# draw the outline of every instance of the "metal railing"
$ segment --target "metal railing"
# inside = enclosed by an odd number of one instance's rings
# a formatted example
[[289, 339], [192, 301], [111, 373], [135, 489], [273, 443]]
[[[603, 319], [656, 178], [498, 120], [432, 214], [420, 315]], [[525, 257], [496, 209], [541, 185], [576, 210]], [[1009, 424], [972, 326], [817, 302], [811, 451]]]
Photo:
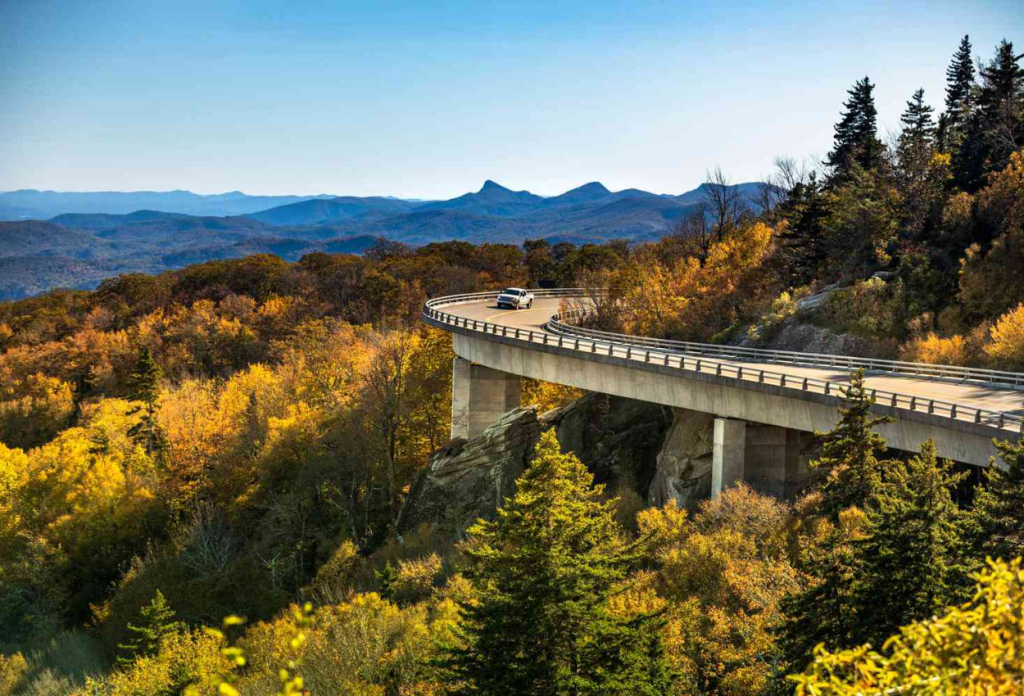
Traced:
[[[442, 311], [441, 307], [495, 298], [495, 291], [449, 296], [427, 301], [424, 307], [424, 317], [433, 324], [459, 327], [524, 343], [552, 346], [592, 355], [603, 355], [704, 374], [727, 377], [838, 398], [846, 393], [846, 383], [799, 376], [741, 365], [736, 365], [705, 357], [734, 358], [739, 355], [733, 347], [668, 341], [601, 332], [566, 325], [557, 314], [546, 326], [548, 330], [536, 331], [462, 317]], [[1021, 432], [1021, 417], [1011, 413], [877, 389], [868, 389], [869, 393], [877, 404], [895, 409], [922, 413], [979, 424], [1001, 431]], [[886, 364], [901, 364], [894, 361], [872, 361], [864, 359], [780, 351], [762, 351], [794, 356], [787, 364], [855, 369], [868, 366], [846, 362], [813, 362], [816, 358], [872, 362], [876, 371], [891, 372], [880, 367]], [[533, 290], [536, 298], [585, 297], [588, 291], [581, 289]], [[699, 353], [695, 349], [721, 349], [732, 353]], [[927, 373], [900, 373], [925, 378], [937, 376]], [[797, 357], [807, 358], [811, 362], [798, 362]], [[760, 349], [737, 349], [746, 352]], [[916, 362], [901, 365], [919, 366]]]
[[572, 325], [570, 321], [579, 317], [582, 312], [561, 312], [553, 315], [547, 325], [549, 331], [566, 335], [576, 335], [658, 348], [696, 355], [710, 355], [725, 358], [811, 367], [831, 367], [850, 370], [862, 368], [866, 371], [911, 377], [927, 377], [940, 379], [978, 382], [983, 384], [1017, 388], [1024, 388], [1024, 373], [974, 368], [814, 353], [748, 348], [716, 344], [708, 344], [641, 337], [594, 330]]

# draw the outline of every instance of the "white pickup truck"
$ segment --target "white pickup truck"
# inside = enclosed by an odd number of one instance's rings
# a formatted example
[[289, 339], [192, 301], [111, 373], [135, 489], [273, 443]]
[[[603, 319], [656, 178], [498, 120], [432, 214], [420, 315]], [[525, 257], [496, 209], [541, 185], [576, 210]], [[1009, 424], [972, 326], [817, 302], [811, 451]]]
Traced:
[[527, 308], [532, 307], [534, 299], [534, 294], [526, 290], [518, 288], [506, 288], [500, 292], [497, 298], [497, 307], [509, 307], [514, 309]]

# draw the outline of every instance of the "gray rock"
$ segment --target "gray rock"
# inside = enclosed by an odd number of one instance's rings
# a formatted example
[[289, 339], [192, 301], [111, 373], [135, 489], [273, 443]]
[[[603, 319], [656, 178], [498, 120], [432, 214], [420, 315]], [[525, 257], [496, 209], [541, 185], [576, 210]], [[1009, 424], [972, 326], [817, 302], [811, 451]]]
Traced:
[[396, 527], [399, 534], [404, 534], [424, 523], [436, 525], [441, 533], [457, 539], [465, 536], [465, 532], [478, 518], [493, 519], [502, 501], [514, 494], [516, 481], [531, 458], [542, 428], [535, 407], [516, 409], [505, 414], [478, 436], [470, 440], [458, 439], [436, 453], [415, 481], [399, 515]]
[[671, 410], [656, 404], [603, 394], [591, 393], [560, 409], [544, 415], [541, 419], [544, 425], [554, 427], [563, 451], [575, 453], [594, 475], [596, 484], [626, 485], [634, 489], [641, 498], [645, 498], [656, 469], [656, 459], [662, 443], [671, 424]]
[[710, 497], [713, 442], [713, 429], [714, 419], [713, 415], [682, 409], [674, 409], [674, 418], [656, 459], [656, 472], [649, 488], [647, 499], [650, 505], [659, 507], [674, 499], [681, 508], [694, 509], [699, 502]]
[[822, 326], [794, 321], [787, 321], [778, 333], [769, 343], [768, 348], [775, 350], [867, 357], [888, 357], [885, 348], [872, 340], [844, 333], [836, 333]]
[[797, 301], [797, 307], [798, 311], [808, 311], [819, 308], [825, 304], [834, 293], [842, 287], [842, 283], [837, 283], [825, 287], [819, 292]]

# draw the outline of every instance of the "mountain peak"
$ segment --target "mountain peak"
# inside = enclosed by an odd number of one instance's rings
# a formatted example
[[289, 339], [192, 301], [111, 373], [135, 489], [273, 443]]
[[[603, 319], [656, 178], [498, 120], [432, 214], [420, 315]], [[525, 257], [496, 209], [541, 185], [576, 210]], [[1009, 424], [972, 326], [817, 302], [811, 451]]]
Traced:
[[496, 182], [492, 180], [488, 179], [484, 183], [481, 189], [480, 188], [480, 193], [490, 190], [505, 191], [510, 191], [507, 188], [502, 186]]
[[609, 194], [612, 192], [600, 182], [595, 181], [584, 184], [576, 189], [574, 191], [585, 192], [589, 192]]

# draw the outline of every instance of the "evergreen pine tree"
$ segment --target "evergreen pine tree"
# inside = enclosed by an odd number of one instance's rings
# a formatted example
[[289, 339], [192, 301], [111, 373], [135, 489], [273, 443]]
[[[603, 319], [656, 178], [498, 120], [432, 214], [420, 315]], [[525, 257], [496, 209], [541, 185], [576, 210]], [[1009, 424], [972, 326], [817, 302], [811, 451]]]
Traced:
[[381, 597], [389, 601], [394, 601], [395, 589], [399, 579], [398, 571], [389, 560], [381, 571], [375, 571], [375, 575], [379, 585]]
[[874, 86], [867, 76], [862, 80], [858, 80], [848, 92], [849, 98], [844, 104], [844, 110], [840, 122], [835, 125], [834, 146], [824, 163], [832, 170], [829, 184], [834, 184], [845, 180], [855, 163], [866, 170], [872, 170], [882, 162], [883, 146], [877, 137], [877, 114], [873, 94]]
[[[840, 514], [836, 523], [824, 522], [826, 529], [823, 537], [810, 545], [799, 567], [811, 580], [806, 589], [783, 600], [780, 607], [784, 617], [778, 633], [778, 642], [784, 662], [780, 675], [801, 671], [811, 662], [815, 646], [822, 644], [832, 650], [852, 647], [855, 622], [854, 590], [856, 577], [856, 559], [854, 541], [861, 534], [860, 529], [864, 524], [864, 514], [858, 509], [850, 509]], [[784, 681], [783, 691], [790, 693], [793, 684]]]
[[827, 258], [827, 241], [824, 230], [824, 224], [828, 214], [827, 199], [816, 176], [813, 172], [806, 182], [799, 182], [787, 194], [786, 200], [780, 205], [780, 214], [789, 222], [778, 238], [787, 262], [789, 276], [788, 281], [793, 286], [806, 285], [819, 277], [819, 272]]
[[900, 138], [901, 147], [904, 143], [908, 146], [917, 146], [922, 144], [931, 145], [935, 134], [935, 126], [932, 114], [934, 109], [924, 102], [924, 88], [916, 90], [911, 100], [907, 102], [907, 106], [901, 117], [903, 128]]
[[842, 393], [839, 411], [840, 417], [835, 429], [824, 435], [822, 457], [811, 463], [811, 467], [825, 471], [825, 479], [821, 486], [823, 512], [836, 519], [841, 511], [852, 506], [863, 508], [879, 483], [882, 464], [878, 458], [886, 449], [884, 439], [872, 430], [875, 425], [892, 421], [892, 417], [874, 417], [869, 414], [874, 401], [864, 384], [864, 373], [861, 369], [852, 373], [849, 387]]
[[174, 621], [175, 613], [169, 605], [161, 591], [157, 590], [151, 602], [140, 610], [141, 621], [139, 626], [128, 622], [127, 628], [132, 640], [124, 644], [119, 644], [118, 647], [122, 654], [117, 657], [118, 664], [129, 665], [141, 656], [155, 655], [163, 638], [182, 629], [184, 624]]
[[1017, 109], [1024, 94], [1024, 71], [1019, 64], [1021, 56], [1015, 54], [1013, 44], [1004, 39], [997, 48], [995, 58], [986, 66], [981, 69], [982, 84], [978, 97], [978, 106], [986, 120], [991, 122], [997, 119], [1001, 110], [1007, 107]]
[[945, 111], [941, 120], [941, 136], [938, 148], [944, 152], [956, 152], [962, 139], [964, 130], [972, 112], [973, 94], [975, 79], [975, 69], [972, 56], [972, 47], [969, 39], [969, 35], [965, 35], [946, 72], [947, 83], [946, 88]]
[[933, 442], [929, 440], [922, 446], [920, 454], [905, 462], [889, 462], [882, 482], [876, 489], [867, 506], [869, 524], [864, 538], [857, 543], [856, 608], [852, 614], [857, 618], [852, 641], [856, 644], [868, 642], [878, 649], [887, 637], [898, 632], [900, 626], [926, 618], [952, 602], [959, 575], [964, 574], [958, 563], [959, 551], [959, 510], [952, 497], [953, 490], [966, 474], [955, 474], [950, 460], [940, 460]]
[[162, 456], [166, 449], [166, 442], [162, 431], [156, 419], [156, 411], [163, 371], [155, 360], [149, 347], [145, 346], [140, 349], [137, 365], [129, 377], [130, 396], [134, 400], [142, 402], [143, 406], [133, 410], [132, 414], [141, 413], [142, 415], [138, 423], [130, 428], [128, 433], [136, 444], [141, 445], [149, 456]]
[[924, 89], [917, 89], [901, 117], [902, 128], [896, 148], [898, 166], [895, 171], [894, 181], [902, 198], [900, 230], [904, 239], [921, 239], [929, 221], [933, 221], [941, 208], [942, 193], [941, 184], [936, 182], [933, 167], [933, 157], [935, 152], [936, 127], [933, 118], [933, 108], [924, 102]]
[[986, 470], [983, 484], [976, 489], [973, 507], [967, 515], [966, 531], [969, 562], [979, 567], [987, 557], [1011, 560], [1019, 556], [1024, 556], [1024, 441], [1014, 443], [997, 441], [998, 454], [1008, 468], [1004, 470], [993, 464]]
[[609, 612], [609, 598], [620, 588], [637, 556], [635, 549], [625, 544], [614, 518], [615, 501], [601, 502], [602, 486], [592, 487], [593, 477], [573, 454], [562, 454], [552, 430], [543, 434], [534, 460], [517, 482], [517, 493], [503, 505], [495, 522], [479, 521], [471, 530], [467, 576], [480, 594], [477, 601], [464, 604], [460, 645], [446, 645], [440, 665], [464, 692], [493, 695], [618, 693], [663, 694], [670, 680], [658, 633], [659, 615], [643, 614], [626, 619]]
[[1024, 138], [1024, 72], [1019, 63], [1022, 55], [1015, 55], [1012, 43], [1004, 40], [997, 48], [995, 58], [986, 66], [980, 69], [981, 85], [977, 91], [976, 104], [966, 125], [964, 136], [953, 162], [953, 167], [956, 183], [965, 190], [972, 192], [984, 185], [988, 173], [1003, 169]]

